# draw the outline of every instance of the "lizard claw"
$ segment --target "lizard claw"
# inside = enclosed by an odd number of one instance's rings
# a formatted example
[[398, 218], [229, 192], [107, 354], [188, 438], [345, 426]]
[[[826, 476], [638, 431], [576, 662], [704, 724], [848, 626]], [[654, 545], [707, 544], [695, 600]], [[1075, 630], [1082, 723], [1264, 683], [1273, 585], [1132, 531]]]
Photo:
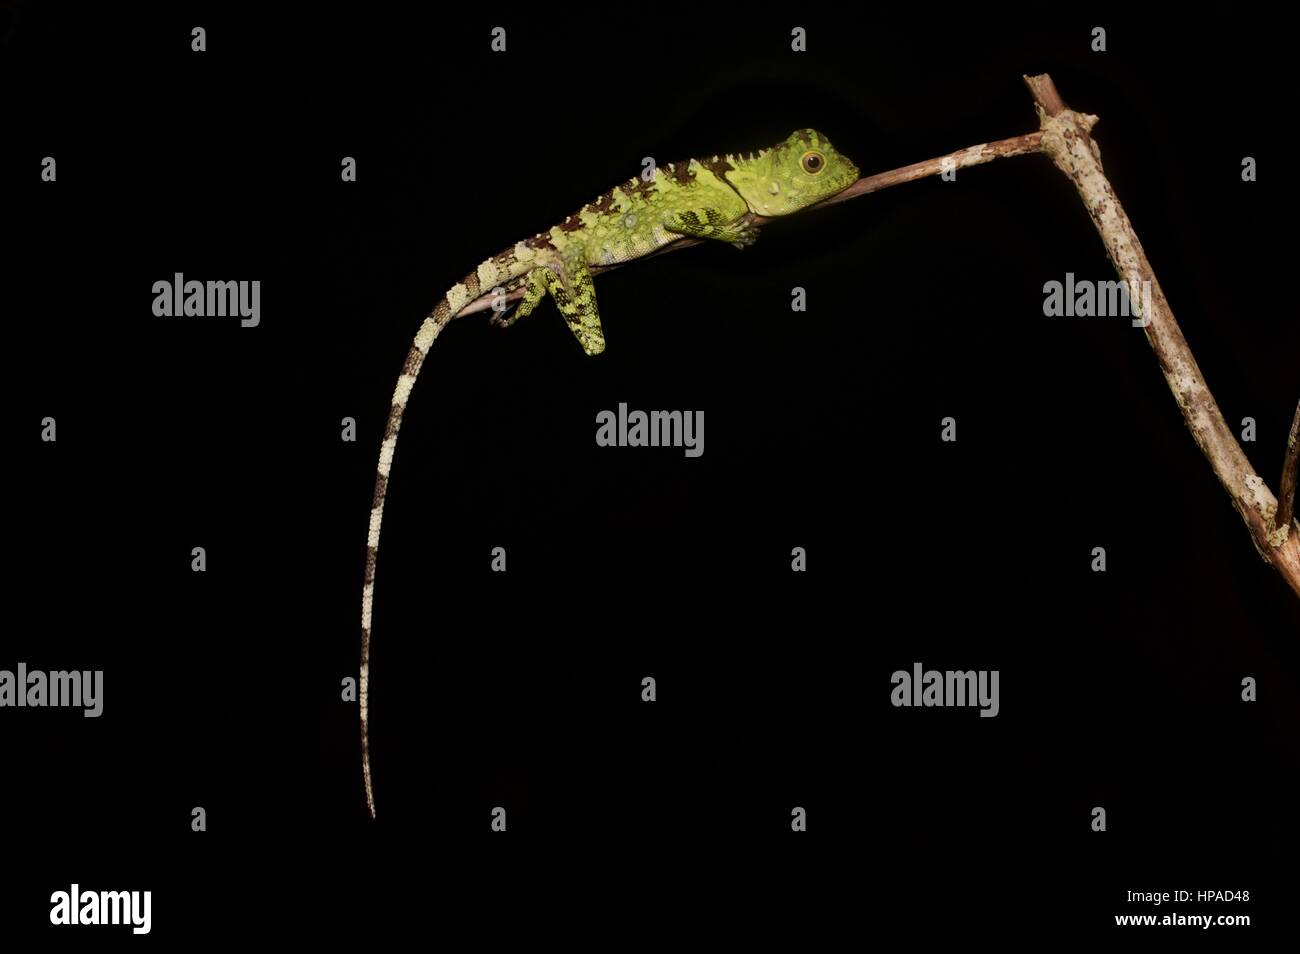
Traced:
[[760, 231], [759, 226], [750, 223], [746, 223], [735, 230], [735, 237], [731, 243], [736, 249], [743, 249], [754, 244], [758, 239]]
[[489, 320], [490, 325], [497, 328], [508, 328], [518, 320], [520, 316], [517, 308], [509, 308], [509, 309], [493, 313]]

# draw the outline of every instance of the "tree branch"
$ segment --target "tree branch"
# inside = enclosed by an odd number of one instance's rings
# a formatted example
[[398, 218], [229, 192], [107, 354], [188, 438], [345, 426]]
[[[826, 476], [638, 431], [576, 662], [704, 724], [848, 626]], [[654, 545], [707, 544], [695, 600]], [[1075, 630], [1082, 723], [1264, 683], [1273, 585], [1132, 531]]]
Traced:
[[1290, 534], [1289, 527], [1273, 532], [1278, 503], [1266, 484], [1254, 471], [1221, 412], [1180, 329], [1132, 225], [1102, 169], [1099, 150], [1089, 134], [1098, 117], [1076, 113], [1066, 107], [1049, 76], [1024, 78], [1039, 110], [1043, 152], [1072, 181], [1102, 239], [1114, 268], [1132, 289], [1142, 288], [1144, 331], [1190, 431], [1247, 526], [1258, 552], [1300, 596], [1300, 534]]
[[[1300, 402], [1298, 402], [1293, 422], [1290, 429], [1279, 488], [1279, 500], [1275, 534], [1281, 534], [1284, 541], [1294, 518], [1294, 506], [1297, 487], [1297, 476], [1300, 469]], [[1300, 532], [1300, 523], [1296, 528]]]
[[[1254, 471], [1214, 399], [1178, 325], [1132, 225], [1102, 169], [1099, 149], [1089, 135], [1098, 117], [1072, 111], [1064, 103], [1049, 74], [1023, 77], [1038, 110], [1040, 132], [975, 146], [912, 165], [863, 178], [820, 205], [830, 205], [918, 179], [1011, 156], [1043, 153], [1075, 186], [1103, 242], [1113, 266], [1130, 289], [1143, 289], [1143, 295], [1130, 295], [1130, 305], [1142, 320], [1148, 341], [1192, 435], [1247, 526], [1258, 553], [1300, 597], [1300, 532], [1292, 532], [1297, 471], [1297, 429], [1300, 425], [1300, 405], [1292, 427], [1280, 487], [1281, 503]], [[461, 316], [490, 309], [494, 300], [489, 292], [461, 310]], [[699, 244], [700, 240], [683, 238], [658, 250], [659, 255]], [[522, 287], [503, 296], [508, 303], [522, 297]], [[597, 274], [620, 266], [593, 266]], [[758, 225], [770, 221], [762, 216], [753, 218]]]

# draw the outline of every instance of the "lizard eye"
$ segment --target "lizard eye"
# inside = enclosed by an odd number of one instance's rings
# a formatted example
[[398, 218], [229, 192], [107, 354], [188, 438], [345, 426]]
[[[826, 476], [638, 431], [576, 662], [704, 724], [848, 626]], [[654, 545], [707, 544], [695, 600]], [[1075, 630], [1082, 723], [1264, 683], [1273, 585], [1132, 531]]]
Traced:
[[801, 165], [805, 172], [815, 175], [821, 172], [825, 165], [824, 157], [820, 153], [813, 151], [809, 151], [804, 154], [801, 159]]

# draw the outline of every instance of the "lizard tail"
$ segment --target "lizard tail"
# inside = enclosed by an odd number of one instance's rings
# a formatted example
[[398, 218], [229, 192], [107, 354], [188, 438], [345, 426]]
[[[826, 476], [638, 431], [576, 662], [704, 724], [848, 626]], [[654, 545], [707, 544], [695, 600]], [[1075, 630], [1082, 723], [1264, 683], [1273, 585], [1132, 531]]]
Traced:
[[522, 260], [517, 247], [486, 261], [446, 293], [422, 323], [414, 339], [396, 384], [380, 450], [369, 528], [362, 600], [362, 625], [359, 680], [359, 699], [363, 779], [368, 810], [371, 818], [376, 817], [369, 749], [369, 716], [368, 711], [371, 628], [376, 566], [387, 485], [402, 419], [411, 391], [427, 354], [441, 330], [486, 289], [521, 276], [536, 266]]

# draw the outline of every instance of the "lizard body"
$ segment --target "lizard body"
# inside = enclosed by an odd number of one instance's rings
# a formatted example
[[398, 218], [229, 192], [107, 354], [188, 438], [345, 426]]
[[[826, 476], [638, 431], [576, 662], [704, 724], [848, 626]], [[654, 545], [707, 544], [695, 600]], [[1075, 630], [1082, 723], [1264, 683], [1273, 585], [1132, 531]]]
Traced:
[[404, 410], [425, 357], [442, 328], [473, 300], [497, 288], [526, 291], [513, 315], [493, 317], [493, 323], [505, 327], [532, 312], [546, 295], [552, 296], [563, 319], [588, 355], [599, 355], [605, 347], [590, 268], [635, 260], [685, 236], [728, 242], [741, 249], [755, 241], [759, 229], [752, 219], [790, 214], [839, 192], [857, 180], [858, 169], [816, 131], [804, 128], [771, 148], [665, 164], [647, 181], [637, 176], [600, 196], [557, 225], [489, 258], [447, 292], [419, 328], [396, 384], [381, 447], [370, 519], [362, 604], [362, 633], [359, 688], [363, 775], [368, 811], [375, 816], [369, 749], [369, 660], [376, 565], [386, 490]]

